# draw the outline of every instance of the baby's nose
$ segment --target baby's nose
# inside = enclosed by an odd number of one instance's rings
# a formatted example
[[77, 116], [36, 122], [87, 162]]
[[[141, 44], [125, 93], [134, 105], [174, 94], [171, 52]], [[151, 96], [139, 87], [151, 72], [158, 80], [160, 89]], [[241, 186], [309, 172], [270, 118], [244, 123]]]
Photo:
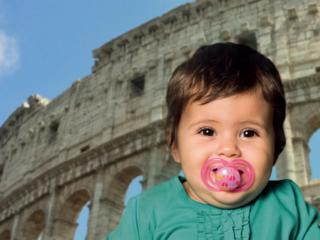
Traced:
[[219, 157], [232, 158], [239, 157], [240, 155], [240, 150], [238, 146], [238, 144], [236, 140], [232, 138], [228, 138], [224, 139], [221, 139], [218, 144], [219, 144], [217, 149]]

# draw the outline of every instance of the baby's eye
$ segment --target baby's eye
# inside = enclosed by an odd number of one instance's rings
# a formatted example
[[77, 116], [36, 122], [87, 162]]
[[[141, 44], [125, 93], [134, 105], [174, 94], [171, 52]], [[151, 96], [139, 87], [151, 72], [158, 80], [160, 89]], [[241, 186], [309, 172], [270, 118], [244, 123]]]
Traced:
[[254, 130], [247, 129], [247, 130], [242, 131], [240, 135], [240, 137], [250, 138], [258, 135], [256, 131]]
[[202, 135], [207, 136], [211, 136], [215, 135], [215, 131], [213, 129], [207, 128], [203, 128], [199, 130], [199, 133]]

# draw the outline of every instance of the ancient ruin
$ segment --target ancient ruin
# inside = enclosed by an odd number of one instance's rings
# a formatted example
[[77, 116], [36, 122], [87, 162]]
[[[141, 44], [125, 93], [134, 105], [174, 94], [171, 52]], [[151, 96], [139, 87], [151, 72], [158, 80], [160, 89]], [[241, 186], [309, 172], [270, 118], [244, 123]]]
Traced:
[[179, 172], [179, 168], [171, 159], [165, 144], [163, 128], [166, 111], [164, 104], [166, 85], [173, 69], [201, 45], [222, 41], [236, 41], [255, 47], [274, 61], [279, 69], [284, 80], [288, 105], [288, 117], [285, 124], [287, 137], [287, 145], [277, 164], [278, 178], [293, 178], [302, 188], [306, 199], [320, 208], [320, 180], [310, 180], [310, 171], [308, 139], [320, 126], [320, 0], [291, 1], [275, 0], [198, 0], [192, 3], [183, 5], [124, 34], [93, 51], [95, 61], [91, 74], [76, 82], [67, 90], [51, 101], [36, 95], [32, 96], [7, 119], [0, 129], [0, 240], [35, 240], [41, 235], [43, 240], [61, 240], [72, 239], [77, 226], [76, 219], [82, 207], [90, 201], [89, 229], [86, 240], [101, 239], [116, 226], [124, 206], [123, 198], [128, 185], [134, 177], [143, 175], [143, 187], [149, 187]]

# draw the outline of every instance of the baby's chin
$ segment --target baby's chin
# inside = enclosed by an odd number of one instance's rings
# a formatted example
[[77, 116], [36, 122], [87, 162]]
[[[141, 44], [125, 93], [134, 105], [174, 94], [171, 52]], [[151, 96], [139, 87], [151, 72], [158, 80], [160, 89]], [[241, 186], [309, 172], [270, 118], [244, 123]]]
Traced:
[[256, 186], [249, 189], [247, 191], [237, 192], [229, 192], [225, 191], [215, 192], [213, 191], [207, 192], [206, 201], [207, 203], [217, 207], [220, 208], [230, 209], [237, 208], [244, 206], [254, 200], [260, 194], [264, 187], [265, 186], [262, 186], [258, 187]]
[[215, 196], [211, 204], [219, 208], [226, 208], [228, 209], [241, 207], [245, 205], [250, 202], [250, 195], [247, 195], [241, 192], [239, 193], [221, 192], [217, 192], [213, 194], [215, 195]]
[[219, 208], [230, 209], [241, 207], [247, 204], [253, 200], [256, 196], [247, 192], [226, 192], [222, 191], [220, 192], [214, 192], [210, 193], [210, 197], [207, 198], [207, 203], [214, 206]]

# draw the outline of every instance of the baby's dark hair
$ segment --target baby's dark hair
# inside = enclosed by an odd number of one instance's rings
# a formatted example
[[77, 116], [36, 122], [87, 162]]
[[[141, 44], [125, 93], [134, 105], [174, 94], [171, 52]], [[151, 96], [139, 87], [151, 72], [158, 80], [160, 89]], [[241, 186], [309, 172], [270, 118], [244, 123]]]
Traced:
[[217, 43], [212, 45], [202, 46], [196, 51], [191, 58], [187, 60], [178, 66], [173, 73], [168, 85], [166, 98], [167, 110], [166, 133], [168, 145], [170, 149], [177, 140], [177, 129], [183, 112], [189, 102], [200, 101], [203, 105], [216, 99], [230, 96], [259, 88], [261, 88], [264, 99], [273, 107], [273, 128], [275, 135], [275, 144], [274, 148], [275, 152], [274, 160], [275, 162], [285, 146], [286, 142], [283, 126], [286, 112], [286, 104], [284, 91], [279, 72], [273, 63], [267, 58], [255, 50], [247, 46], [233, 43]]

